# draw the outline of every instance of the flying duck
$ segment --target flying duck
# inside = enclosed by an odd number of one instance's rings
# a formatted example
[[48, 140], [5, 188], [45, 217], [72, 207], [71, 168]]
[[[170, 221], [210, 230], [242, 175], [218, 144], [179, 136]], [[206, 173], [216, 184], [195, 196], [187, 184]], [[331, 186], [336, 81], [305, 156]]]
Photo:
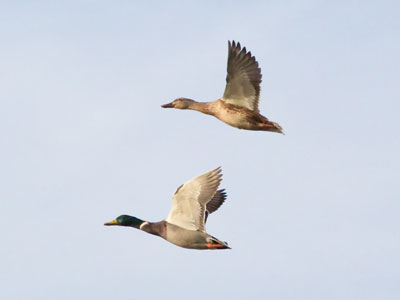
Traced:
[[168, 241], [180, 247], [192, 249], [230, 249], [226, 242], [221, 241], [207, 233], [205, 227], [206, 221], [209, 214], [217, 210], [224, 202], [226, 198], [225, 189], [217, 190], [222, 179], [221, 168], [218, 168], [192, 179], [179, 187], [175, 193], [172, 200], [172, 206], [168, 216], [165, 220], [158, 222], [148, 222], [132, 216], [126, 215], [122, 215], [110, 222], [105, 223], [104, 225], [113, 225], [126, 226], [136, 228], [151, 234], [159, 236]]
[[258, 106], [260, 91], [260, 85], [262, 76], [261, 71], [255, 57], [238, 43], [228, 41], [228, 56], [226, 85], [223, 97], [215, 101], [209, 102], [199, 102], [186, 98], [177, 98], [172, 102], [161, 106], [164, 108], [171, 108], [195, 110], [215, 117], [229, 125], [240, 129], [277, 132], [283, 134], [283, 130], [278, 123], [269, 121], [266, 117], [260, 114]]

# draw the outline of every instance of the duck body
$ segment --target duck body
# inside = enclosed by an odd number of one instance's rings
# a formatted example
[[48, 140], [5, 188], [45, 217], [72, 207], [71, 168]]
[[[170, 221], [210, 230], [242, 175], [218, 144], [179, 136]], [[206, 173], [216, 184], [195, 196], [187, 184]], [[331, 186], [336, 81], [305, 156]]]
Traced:
[[228, 63], [225, 91], [223, 97], [213, 102], [198, 102], [191, 99], [183, 98], [177, 98], [172, 102], [161, 106], [164, 108], [171, 108], [195, 110], [215, 117], [227, 124], [236, 128], [248, 130], [277, 132], [283, 134], [283, 130], [278, 123], [269, 121], [266, 117], [260, 114], [258, 107], [261, 78], [262, 78], [261, 71], [254, 56], [251, 56], [251, 52], [247, 52], [245, 46], [242, 50], [240, 43], [229, 42]]
[[258, 112], [242, 107], [233, 104], [227, 103], [221, 99], [211, 102], [195, 102], [194, 109], [195, 110], [211, 115], [215, 117], [225, 123], [233, 127], [240, 129], [258, 131], [271, 131], [275, 132], [282, 133], [282, 129], [277, 123], [269, 121], [269, 120]]
[[177, 246], [189, 249], [205, 250], [208, 249], [229, 249], [229, 247], [226, 243], [219, 240], [204, 232], [197, 230], [188, 230], [179, 226], [169, 223], [164, 220], [162, 221], [153, 223], [151, 222], [145, 222], [140, 226], [140, 230], [144, 231], [150, 234], [156, 235]]
[[180, 186], [174, 194], [172, 207], [168, 216], [165, 220], [158, 222], [148, 222], [132, 216], [126, 215], [122, 215], [110, 222], [105, 223], [105, 225], [115, 225], [131, 227], [135, 228], [153, 235], [159, 236], [171, 243], [183, 248], [203, 250], [208, 249], [231, 249], [227, 244], [208, 234], [205, 229], [205, 225], [208, 215], [218, 209], [224, 202], [226, 198], [226, 193], [222, 190], [217, 190], [219, 184], [221, 180], [220, 168], [211, 171], [197, 177]]

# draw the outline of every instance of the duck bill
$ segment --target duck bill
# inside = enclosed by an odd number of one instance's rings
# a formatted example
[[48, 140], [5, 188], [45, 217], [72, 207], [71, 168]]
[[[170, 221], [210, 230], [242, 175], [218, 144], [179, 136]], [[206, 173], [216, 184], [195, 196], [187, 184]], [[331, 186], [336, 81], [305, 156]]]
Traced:
[[115, 220], [108, 222], [104, 223], [104, 225], [109, 226], [114, 225], [118, 225], [118, 223], [116, 219]]
[[167, 104], [161, 105], [162, 108], [173, 108], [174, 106], [172, 102]]

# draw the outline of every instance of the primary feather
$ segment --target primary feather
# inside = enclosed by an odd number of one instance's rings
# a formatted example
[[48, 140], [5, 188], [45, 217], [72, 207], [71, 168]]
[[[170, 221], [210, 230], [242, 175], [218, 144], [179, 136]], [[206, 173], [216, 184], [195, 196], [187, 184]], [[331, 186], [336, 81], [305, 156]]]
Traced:
[[240, 43], [236, 44], [234, 40], [232, 43], [229, 43], [226, 84], [225, 91], [222, 100], [227, 103], [246, 108], [253, 111], [258, 111], [258, 106], [260, 91], [260, 85], [262, 76], [261, 71], [255, 57], [251, 55], [251, 52], [247, 52], [245, 46], [242, 50]]
[[[167, 222], [189, 230], [197, 230], [205, 232], [205, 218], [206, 206], [213, 198], [221, 181], [222, 174], [220, 168], [218, 168], [190, 180], [178, 188], [173, 197], [171, 209], [167, 218], [166, 219]], [[216, 207], [214, 202], [212, 208]]]

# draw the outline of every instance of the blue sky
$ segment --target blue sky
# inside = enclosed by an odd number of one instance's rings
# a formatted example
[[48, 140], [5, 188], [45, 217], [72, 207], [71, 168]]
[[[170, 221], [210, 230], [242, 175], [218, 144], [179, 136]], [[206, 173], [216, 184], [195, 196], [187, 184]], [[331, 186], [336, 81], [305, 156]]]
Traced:
[[[150, 1], [145, 4], [131, 1], [2, 1], [0, 5], [0, 163], [0, 221], [2, 236], [0, 251], [0, 298], [5, 299], [202, 299], [206, 298], [259, 299], [399, 299], [400, 261], [399, 128], [400, 24], [398, 13], [400, 6], [396, 1], [211, 1]], [[173, 192], [182, 182], [221, 165], [228, 198], [222, 208], [208, 219], [207, 229], [209, 233], [230, 244], [232, 251], [193, 251], [176, 247], [159, 238], [128, 228], [108, 228], [102, 225], [124, 212], [152, 222], [167, 217]], [[192, 111], [165, 110], [159, 106], [181, 96], [208, 102], [222, 97], [226, 76], [227, 40], [238, 40], [257, 57], [263, 72], [260, 111], [283, 127], [286, 135], [236, 130], [211, 117]]]

